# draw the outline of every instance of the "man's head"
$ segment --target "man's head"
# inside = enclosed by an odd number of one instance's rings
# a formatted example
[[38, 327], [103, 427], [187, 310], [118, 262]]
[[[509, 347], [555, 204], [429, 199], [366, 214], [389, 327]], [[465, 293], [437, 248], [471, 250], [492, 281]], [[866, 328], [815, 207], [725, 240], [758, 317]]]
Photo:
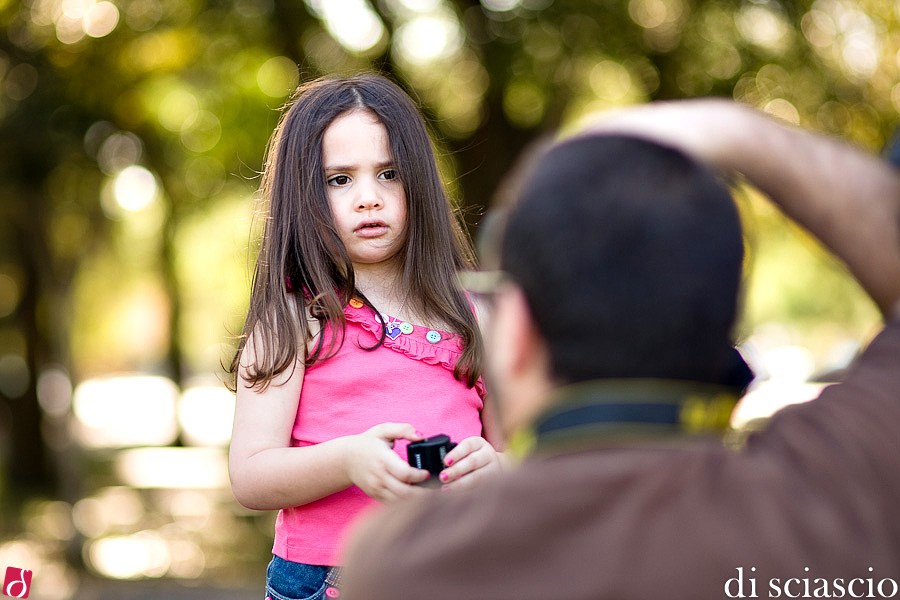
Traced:
[[[593, 136], [571, 139], [552, 148], [533, 163], [508, 211], [500, 251], [500, 267], [513, 281], [500, 295], [489, 342], [489, 357], [494, 359], [494, 376], [508, 406], [534, 390], [545, 392], [555, 385], [605, 378], [660, 378], [722, 383], [734, 361], [730, 335], [736, 314], [744, 247], [738, 214], [729, 192], [711, 171], [677, 151], [631, 137]], [[529, 370], [545, 370], [540, 377]]]

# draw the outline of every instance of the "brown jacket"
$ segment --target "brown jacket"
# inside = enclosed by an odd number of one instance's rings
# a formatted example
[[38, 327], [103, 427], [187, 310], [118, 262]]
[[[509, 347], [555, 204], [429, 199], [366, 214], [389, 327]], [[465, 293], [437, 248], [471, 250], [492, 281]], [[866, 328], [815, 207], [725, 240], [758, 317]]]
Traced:
[[900, 582], [900, 319], [894, 319], [871, 344], [841, 385], [828, 387], [817, 400], [780, 411], [764, 431], [751, 435], [740, 451], [727, 450], [717, 443], [699, 442], [676, 447], [657, 445], [608, 446], [532, 457], [519, 468], [467, 494], [435, 494], [424, 501], [381, 512], [365, 525], [348, 553], [344, 598], [373, 600], [407, 598], [450, 599], [673, 599], [811, 597], [890, 597]]

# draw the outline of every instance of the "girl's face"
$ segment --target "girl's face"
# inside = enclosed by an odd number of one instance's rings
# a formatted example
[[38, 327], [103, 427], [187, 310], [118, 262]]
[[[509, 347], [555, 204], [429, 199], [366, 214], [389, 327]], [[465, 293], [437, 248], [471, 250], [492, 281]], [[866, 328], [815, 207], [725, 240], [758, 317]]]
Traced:
[[370, 110], [358, 109], [338, 115], [325, 130], [322, 149], [328, 199], [337, 230], [355, 268], [365, 265], [379, 265], [394, 260], [405, 243], [407, 212], [405, 193], [393, 160], [386, 128]]

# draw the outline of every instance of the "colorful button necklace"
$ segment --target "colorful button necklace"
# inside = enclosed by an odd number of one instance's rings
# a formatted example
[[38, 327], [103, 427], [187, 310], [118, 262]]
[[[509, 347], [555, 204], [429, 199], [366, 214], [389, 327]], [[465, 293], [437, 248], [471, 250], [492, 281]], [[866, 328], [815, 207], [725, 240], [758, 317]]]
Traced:
[[393, 317], [387, 317], [384, 324], [386, 335], [393, 340], [400, 336], [403, 332], [402, 323], [398, 320], [393, 320]]
[[[384, 324], [386, 336], [394, 340], [402, 334], [407, 335], [413, 333], [414, 327], [411, 323], [399, 320], [384, 313], [380, 313], [381, 320]], [[430, 331], [426, 336], [427, 340], [432, 343], [437, 343], [441, 339], [440, 334], [434, 331]], [[352, 308], [361, 308], [365, 305], [361, 299], [354, 297], [348, 302]], [[402, 311], [405, 306], [406, 300], [405, 298], [398, 311], [398, 313]]]

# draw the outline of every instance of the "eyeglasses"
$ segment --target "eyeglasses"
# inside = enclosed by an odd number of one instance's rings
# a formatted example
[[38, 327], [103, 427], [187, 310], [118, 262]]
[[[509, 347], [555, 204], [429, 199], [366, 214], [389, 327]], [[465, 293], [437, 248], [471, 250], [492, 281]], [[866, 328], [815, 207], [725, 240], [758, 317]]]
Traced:
[[458, 284], [461, 289], [474, 297], [483, 299], [488, 302], [492, 300], [494, 295], [500, 287], [504, 284], [512, 281], [512, 279], [506, 272], [498, 270], [488, 270], [486, 271], [460, 271], [457, 273], [458, 279]]

